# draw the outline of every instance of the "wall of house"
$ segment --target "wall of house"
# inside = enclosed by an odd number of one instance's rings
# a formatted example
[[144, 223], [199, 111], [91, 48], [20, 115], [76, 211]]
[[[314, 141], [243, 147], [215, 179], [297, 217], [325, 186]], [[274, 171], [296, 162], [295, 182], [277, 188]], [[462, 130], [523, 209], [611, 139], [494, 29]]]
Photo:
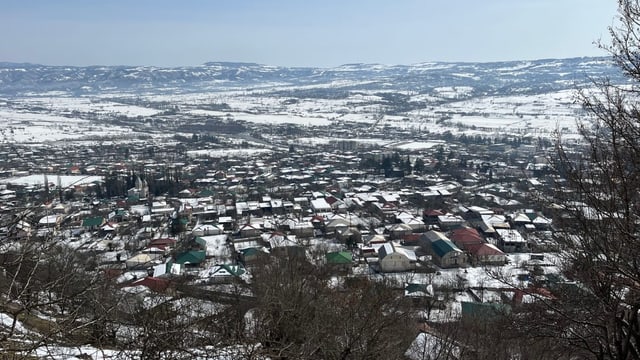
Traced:
[[402, 255], [398, 253], [392, 253], [384, 257], [380, 262], [380, 266], [383, 272], [391, 272], [404, 271], [409, 270], [411, 265], [409, 259]]
[[477, 259], [480, 263], [487, 264], [504, 264], [506, 260], [506, 256], [504, 255], [481, 255], [483, 256], [478, 256]]
[[466, 264], [466, 258], [463, 253], [462, 253], [455, 251], [451, 251], [443, 256], [440, 260], [440, 266], [443, 267], [457, 267], [462, 266]]

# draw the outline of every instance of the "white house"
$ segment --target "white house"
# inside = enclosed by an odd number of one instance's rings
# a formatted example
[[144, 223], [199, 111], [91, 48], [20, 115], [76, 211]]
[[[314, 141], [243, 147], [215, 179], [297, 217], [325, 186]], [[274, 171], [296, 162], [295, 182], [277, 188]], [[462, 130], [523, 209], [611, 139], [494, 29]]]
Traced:
[[392, 243], [386, 243], [378, 249], [379, 266], [383, 272], [398, 272], [407, 271], [415, 267], [416, 257], [413, 251], [408, 250], [397, 247]]

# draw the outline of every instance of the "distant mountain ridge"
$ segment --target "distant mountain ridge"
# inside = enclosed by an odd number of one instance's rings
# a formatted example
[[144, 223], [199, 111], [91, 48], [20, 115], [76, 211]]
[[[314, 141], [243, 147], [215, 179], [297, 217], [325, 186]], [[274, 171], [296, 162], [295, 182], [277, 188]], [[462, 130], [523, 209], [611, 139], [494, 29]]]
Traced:
[[615, 84], [627, 81], [609, 59], [602, 57], [584, 57], [579, 58], [479, 63], [445, 62], [428, 62], [410, 65], [349, 64], [331, 68], [269, 66], [253, 63], [223, 62], [210, 62], [197, 66], [167, 68], [151, 66], [56, 66], [22, 63], [0, 62], [0, 95], [9, 97], [51, 91], [63, 91], [75, 95], [108, 93], [112, 92], [151, 93], [184, 93], [198, 91], [217, 91], [231, 88], [270, 87], [298, 87], [340, 90], [375, 89], [427, 93], [438, 87], [471, 87], [476, 95], [500, 95], [541, 93], [566, 89], [574, 89], [590, 84], [593, 79], [610, 78]]

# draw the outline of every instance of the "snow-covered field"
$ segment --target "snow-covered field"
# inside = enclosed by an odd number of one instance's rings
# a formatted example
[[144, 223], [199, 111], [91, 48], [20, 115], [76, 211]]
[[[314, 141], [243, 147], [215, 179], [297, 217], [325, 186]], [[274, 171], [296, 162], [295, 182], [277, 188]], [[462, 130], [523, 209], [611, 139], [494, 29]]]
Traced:
[[0, 179], [0, 183], [16, 185], [25, 185], [29, 186], [40, 185], [44, 185], [46, 179], [51, 184], [57, 186], [59, 180], [59, 185], [66, 188], [67, 187], [78, 185], [88, 184], [102, 181], [102, 176], [66, 175], [47, 174], [45, 178], [45, 174], [31, 174], [33, 175], [15, 177]]
[[83, 97], [61, 97], [43, 96], [41, 97], [32, 97], [24, 98], [22, 102], [30, 106], [35, 106], [53, 111], [60, 111], [101, 114], [122, 115], [129, 117], [146, 116], [153, 116], [161, 111], [151, 108], [114, 102], [112, 101]]
[[391, 143], [391, 140], [374, 139], [368, 138], [338, 138], [316, 137], [312, 138], [308, 137], [304, 137], [295, 139], [295, 143], [307, 145], [327, 145], [332, 142], [347, 141], [352, 141], [357, 143], [368, 144], [387, 145]]
[[390, 147], [403, 150], [417, 150], [430, 149], [445, 143], [444, 141], [431, 141], [427, 142], [403, 142], [393, 143], [386, 146]]
[[273, 151], [268, 149], [257, 149], [253, 148], [251, 149], [212, 149], [198, 150], [188, 151], [187, 154], [191, 157], [211, 157], [215, 158], [230, 157], [243, 157], [245, 158], [253, 156], [257, 154], [262, 154], [267, 153]]
[[[298, 91], [323, 87], [314, 85], [294, 87], [289, 85], [272, 83], [249, 89], [220, 88], [215, 91], [158, 95], [107, 94], [77, 97], [64, 93], [33, 94], [20, 98], [0, 99], [0, 143], [31, 143], [101, 137], [116, 137], [122, 141], [140, 134], [147, 135], [157, 127], [143, 120], [163, 113], [169, 107], [178, 111], [171, 123], [177, 126], [186, 121], [201, 121], [211, 117], [260, 124], [293, 124], [301, 126], [330, 126], [336, 122], [343, 124], [353, 123], [361, 127], [389, 127], [422, 132], [441, 133], [494, 136], [515, 135], [520, 136], [551, 137], [560, 130], [565, 138], [576, 137], [577, 122], [585, 118], [574, 91], [565, 90], [534, 95], [490, 96], [474, 96], [474, 89], [467, 86], [441, 86], [428, 93], [366, 89], [343, 91], [334, 97], [290, 97], [277, 91]], [[390, 114], [384, 112], [394, 105], [385, 96], [407, 96], [414, 105], [405, 112]], [[139, 127], [115, 125], [100, 119], [129, 119]], [[398, 144], [399, 149], [430, 148], [431, 144]], [[334, 86], [354, 85], [341, 83]]]

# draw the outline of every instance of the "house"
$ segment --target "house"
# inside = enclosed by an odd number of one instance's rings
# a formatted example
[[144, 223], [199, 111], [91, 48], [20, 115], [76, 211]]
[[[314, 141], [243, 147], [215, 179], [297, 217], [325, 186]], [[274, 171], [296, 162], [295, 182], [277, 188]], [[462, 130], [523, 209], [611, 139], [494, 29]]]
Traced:
[[405, 296], [410, 297], [433, 297], [435, 293], [434, 292], [433, 285], [429, 284], [413, 283], [405, 283], [405, 289], [404, 287]]
[[380, 234], [372, 234], [365, 236], [363, 239], [363, 243], [368, 246], [371, 246], [377, 244], [383, 244], [387, 242], [387, 238], [384, 235]]
[[154, 239], [149, 242], [148, 247], [151, 247], [163, 249], [163, 250], [168, 251], [169, 249], [174, 247], [176, 243], [176, 240], [171, 238], [157, 238], [155, 239]]
[[353, 261], [353, 257], [351, 252], [347, 251], [340, 251], [336, 252], [328, 252], [325, 256], [326, 265], [331, 268], [341, 271], [350, 271], [352, 267]]
[[62, 222], [63, 216], [57, 214], [55, 215], [50, 215], [42, 217], [38, 222], [38, 226], [41, 227], [48, 227], [50, 228], [58, 226]]
[[437, 225], [438, 223], [438, 217], [441, 216], [445, 215], [445, 212], [441, 210], [433, 209], [427, 209], [423, 211], [423, 220], [426, 225]]
[[205, 250], [207, 258], [214, 258], [220, 261], [226, 260], [231, 258], [231, 251], [227, 243], [228, 237], [225, 233], [220, 235], [214, 235], [198, 237], [194, 240], [200, 245], [201, 250]]
[[223, 233], [225, 228], [221, 225], [217, 224], [200, 224], [193, 228], [192, 232], [194, 236], [199, 236], [218, 235]]
[[467, 250], [471, 256], [472, 262], [485, 265], [504, 265], [507, 260], [507, 255], [494, 245], [487, 243], [481, 243], [479, 244], [470, 244], [464, 249]]
[[498, 245], [503, 251], [508, 252], [524, 252], [528, 250], [528, 246], [527, 242], [523, 237], [517, 230], [513, 229], [495, 229], [498, 237]]
[[398, 220], [400, 220], [402, 224], [409, 226], [412, 230], [414, 232], [423, 232], [426, 230], [426, 226], [423, 220], [413, 217], [409, 218], [407, 217], [403, 217]]
[[268, 252], [264, 247], [258, 246], [248, 247], [237, 250], [239, 259], [238, 261], [245, 265], [255, 263], [264, 257]]
[[526, 214], [522, 212], [517, 212], [512, 215], [511, 220], [510, 220], [514, 227], [523, 227], [532, 223], [530, 217]]
[[414, 230], [410, 226], [406, 224], [401, 223], [399, 224], [394, 224], [388, 227], [389, 234], [391, 239], [400, 239], [407, 235], [412, 233], [413, 231]]
[[102, 217], [89, 217], [91, 218], [87, 218], [83, 219], [82, 226], [87, 229], [90, 230], [96, 230], [100, 227], [105, 223], [105, 219]]
[[430, 300], [434, 298], [435, 293], [432, 284], [417, 283], [405, 283], [404, 292], [405, 297], [412, 300], [412, 301], [415, 306], [425, 306]]
[[469, 206], [469, 207], [465, 209], [464, 216], [465, 218], [470, 220], [477, 219], [482, 219], [483, 216], [490, 216], [494, 214], [494, 211], [490, 209], [484, 207], [476, 206]]
[[325, 200], [331, 207], [332, 210], [339, 213], [343, 213], [346, 212], [347, 208], [346, 204], [343, 201], [332, 195], [326, 197]]
[[480, 233], [476, 229], [467, 227], [465, 227], [456, 229], [451, 232], [450, 237], [451, 241], [455, 243], [458, 247], [466, 251], [469, 245], [478, 245], [483, 243], [484, 239]]
[[154, 266], [153, 271], [153, 277], [166, 277], [170, 275], [181, 275], [181, 264], [175, 264], [170, 260], [164, 263]]
[[112, 222], [106, 222], [105, 224], [100, 227], [100, 230], [106, 233], [112, 232], [111, 233], [115, 232], [118, 228], [119, 227], [118, 223]]
[[332, 211], [331, 205], [323, 198], [318, 198], [311, 201], [311, 208], [315, 213], [319, 213], [330, 212]]
[[204, 270], [200, 271], [199, 276], [200, 278], [205, 279], [212, 283], [229, 283], [234, 281], [238, 279], [247, 272], [242, 265], [222, 264], [218, 264], [210, 267]]
[[420, 240], [420, 245], [424, 251], [431, 255], [434, 263], [443, 268], [462, 266], [467, 263], [466, 255], [448, 238], [441, 232], [432, 230], [423, 234]]
[[325, 220], [322, 216], [316, 215], [311, 218], [311, 223], [314, 229], [323, 229], [325, 226]]
[[362, 236], [360, 232], [357, 228], [351, 227], [346, 228], [340, 228], [336, 229], [336, 239], [341, 242], [345, 244], [350, 248], [354, 246], [362, 241]]
[[507, 314], [511, 312], [511, 306], [507, 304], [501, 303], [489, 303], [475, 302], [461, 301], [461, 313], [463, 318], [488, 318], [495, 317], [499, 316], [503, 314]]
[[456, 267], [462, 266], [466, 264], [466, 257], [462, 251], [453, 243], [449, 240], [439, 239], [431, 243], [431, 253], [433, 262], [437, 265], [443, 268]]
[[442, 229], [452, 229], [460, 227], [464, 225], [465, 223], [465, 218], [464, 220], [461, 216], [450, 214], [446, 214], [444, 215], [438, 216], [438, 220], [437, 222], [438, 226]]
[[163, 255], [156, 252], [143, 252], [135, 255], [126, 260], [125, 263], [127, 269], [143, 269], [151, 267], [156, 265], [163, 260]]
[[374, 215], [383, 221], [392, 222], [395, 218], [398, 210], [398, 206], [393, 203], [386, 202], [388, 203], [372, 202], [373, 211]]
[[142, 286], [146, 287], [151, 290], [157, 292], [165, 292], [170, 288], [171, 283], [169, 279], [162, 278], [158, 278], [149, 276], [141, 279], [135, 280], [126, 287], [137, 287]]
[[187, 265], [198, 266], [205, 260], [206, 256], [206, 252], [202, 250], [192, 250], [190, 251], [184, 252], [177, 255], [175, 261], [176, 264]]
[[312, 237], [314, 233], [314, 225], [310, 222], [312, 221], [304, 220], [299, 221], [294, 219], [288, 219], [284, 221], [283, 226], [284, 228], [289, 230], [293, 234], [299, 237]]
[[495, 229], [509, 229], [510, 227], [509, 223], [504, 215], [494, 214], [490, 214], [492, 215], [482, 215], [482, 221], [485, 225], [486, 226]]
[[552, 220], [549, 219], [542, 215], [536, 214], [538, 216], [536, 216], [532, 219], [532, 223], [538, 231], [539, 230], [551, 230]]
[[240, 227], [239, 232], [241, 237], [246, 237], [244, 238], [251, 237], [255, 237], [260, 235], [261, 234], [261, 230], [257, 227], [251, 224], [245, 224]]
[[420, 238], [420, 245], [425, 249], [423, 250], [427, 250], [431, 247], [431, 243], [438, 240], [449, 240], [449, 239], [443, 232], [431, 230], [427, 232], [422, 234]]
[[403, 236], [401, 240], [401, 244], [404, 246], [418, 246], [421, 235], [422, 234], [417, 234], [411, 233], [413, 234], [408, 234]]
[[220, 216], [218, 220], [219, 224], [223, 226], [224, 231], [228, 231], [232, 230], [235, 223], [232, 217], [228, 216]]
[[337, 217], [332, 219], [327, 222], [325, 228], [327, 233], [333, 233], [339, 230], [345, 230], [350, 227], [355, 226], [348, 220], [342, 217]]
[[407, 271], [413, 269], [417, 260], [414, 252], [412, 251], [397, 247], [393, 243], [389, 242], [381, 246], [378, 250], [379, 265], [382, 272], [398, 272]]

